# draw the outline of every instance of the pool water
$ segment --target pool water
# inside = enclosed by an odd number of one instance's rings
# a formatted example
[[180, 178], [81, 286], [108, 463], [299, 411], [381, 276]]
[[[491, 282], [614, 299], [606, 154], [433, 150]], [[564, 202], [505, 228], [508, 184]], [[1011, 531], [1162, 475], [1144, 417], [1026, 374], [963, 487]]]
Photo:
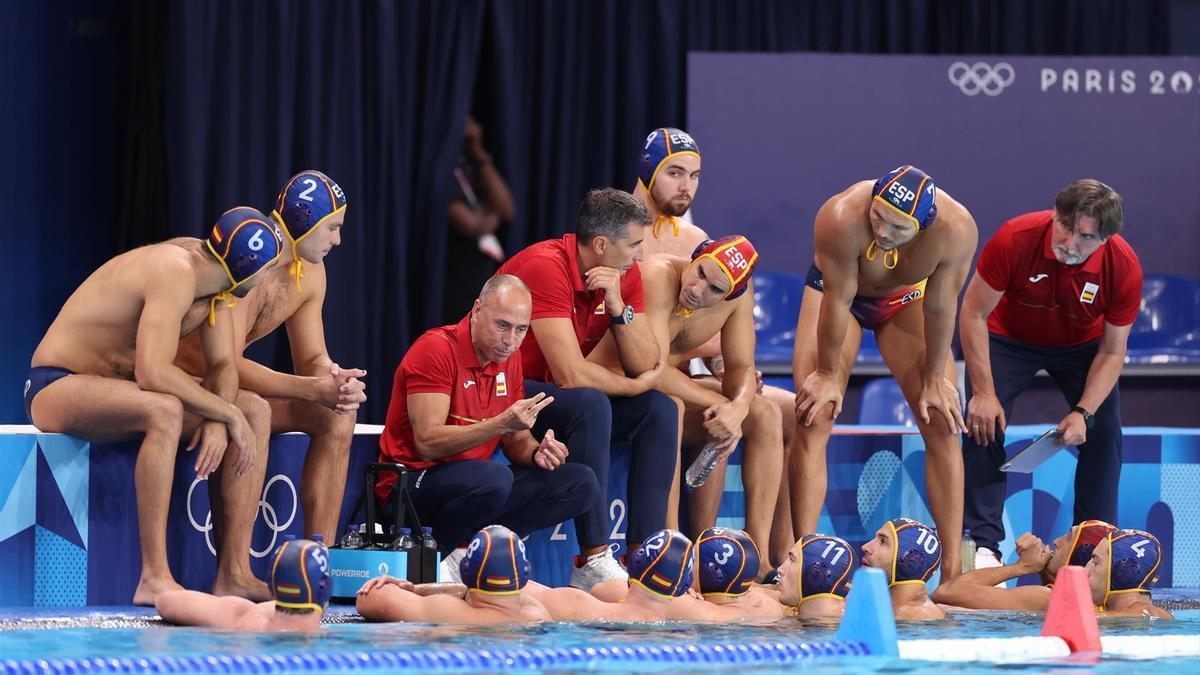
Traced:
[[[632, 647], [647, 645], [833, 640], [835, 627], [791, 618], [763, 625], [639, 624], [554, 624], [468, 628], [407, 624], [332, 623], [315, 635], [252, 634], [151, 624], [140, 628], [67, 627], [50, 630], [8, 630], [0, 633], [0, 670], [17, 668], [15, 662], [64, 659], [319, 653], [372, 653], [394, 651], [466, 650], [592, 647]], [[1131, 666], [1140, 672], [1200, 673], [1200, 658], [1169, 658], [1134, 661], [1109, 657], [1093, 663], [1060, 659], [1022, 664], [940, 663], [872, 657], [841, 657], [802, 665], [818, 672], [912, 672], [936, 669], [958, 673], [996, 673], [1013, 670], [1088, 669], [1106, 673], [1129, 672]], [[899, 624], [900, 640], [1038, 636], [1044, 615], [1012, 612], [956, 612], [943, 622]], [[1191, 635], [1200, 643], [1200, 610], [1180, 610], [1175, 621], [1140, 619], [1111, 619], [1100, 622], [1103, 635]], [[628, 671], [679, 669], [679, 665], [628, 662], [601, 666], [607, 670]], [[695, 664], [695, 668], [752, 670], [763, 673], [800, 668], [796, 665], [759, 667], [729, 664], [719, 665]]]

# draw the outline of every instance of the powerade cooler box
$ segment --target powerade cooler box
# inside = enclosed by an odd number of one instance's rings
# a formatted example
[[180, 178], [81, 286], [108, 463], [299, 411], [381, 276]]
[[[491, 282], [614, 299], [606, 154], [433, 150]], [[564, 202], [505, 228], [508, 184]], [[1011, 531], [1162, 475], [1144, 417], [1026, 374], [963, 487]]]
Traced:
[[[364, 470], [364, 489], [359, 505], [365, 505], [365, 526], [362, 549], [345, 549], [339, 545], [329, 549], [329, 560], [333, 582], [333, 599], [353, 602], [357, 590], [369, 579], [386, 574], [411, 581], [415, 584], [437, 582], [440, 559], [437, 551], [423, 545], [420, 522], [407, 491], [407, 471], [403, 465], [387, 463], [372, 463]], [[395, 530], [411, 524], [418, 547], [407, 551], [392, 551], [392, 539], [380, 524], [376, 512], [375, 487], [380, 473], [395, 473], [397, 478], [392, 498]], [[351, 517], [351, 523], [356, 522], [361, 509], [356, 507]]]

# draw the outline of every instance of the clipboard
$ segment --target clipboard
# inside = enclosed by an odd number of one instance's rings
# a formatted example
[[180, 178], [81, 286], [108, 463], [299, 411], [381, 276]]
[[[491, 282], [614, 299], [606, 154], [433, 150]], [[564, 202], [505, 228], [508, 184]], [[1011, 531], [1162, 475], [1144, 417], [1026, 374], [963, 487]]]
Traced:
[[1040, 436], [1002, 465], [999, 471], [1029, 474], [1066, 446], [1057, 443], [1062, 434], [1057, 428], [1053, 428]]

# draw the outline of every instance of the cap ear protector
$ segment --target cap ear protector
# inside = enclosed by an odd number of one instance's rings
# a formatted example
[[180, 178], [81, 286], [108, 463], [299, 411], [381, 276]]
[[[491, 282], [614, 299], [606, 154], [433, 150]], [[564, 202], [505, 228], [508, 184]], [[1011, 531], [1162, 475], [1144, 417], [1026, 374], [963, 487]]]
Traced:
[[292, 260], [290, 272], [296, 281], [298, 291], [301, 290], [300, 279], [304, 274], [302, 261], [297, 252], [298, 244], [327, 220], [345, 210], [347, 203], [345, 195], [339, 185], [323, 173], [313, 170], [305, 170], [292, 177], [278, 195], [272, 217], [281, 224], [291, 246]]
[[240, 206], [226, 211], [213, 226], [205, 242], [206, 247], [217, 259], [231, 284], [229, 288], [215, 295], [210, 302], [209, 323], [215, 326], [215, 304], [219, 299], [229, 307], [236, 305], [236, 299], [231, 295], [234, 290], [277, 260], [282, 252], [279, 227], [259, 211], [250, 207]]

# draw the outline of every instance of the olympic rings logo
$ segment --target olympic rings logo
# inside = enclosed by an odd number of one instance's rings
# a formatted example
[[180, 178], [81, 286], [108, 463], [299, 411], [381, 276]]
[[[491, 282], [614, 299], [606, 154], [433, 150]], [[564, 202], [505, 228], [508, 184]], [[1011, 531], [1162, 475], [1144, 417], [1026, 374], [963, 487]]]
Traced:
[[1012, 66], [1005, 62], [998, 63], [994, 66], [983, 62], [968, 64], [959, 60], [950, 65], [948, 72], [949, 81], [960, 89], [963, 94], [969, 96], [975, 96], [982, 92], [986, 95], [993, 97], [998, 95], [1015, 80], [1015, 72]]
[[[288, 476], [278, 473], [265, 484], [259, 503], [259, 513], [264, 523], [271, 532], [270, 542], [264, 550], [258, 551], [251, 547], [250, 554], [256, 558], [263, 558], [269, 555], [275, 548], [279, 534], [287, 530], [294, 520], [298, 507], [298, 495], [294, 484]], [[217, 551], [210, 537], [213, 529], [211, 508], [207, 513], [202, 525], [193, 515], [192, 498], [195, 487], [204, 480], [196, 477], [189, 487], [187, 498], [187, 516], [193, 528], [204, 535], [208, 549], [215, 556]], [[267, 500], [267, 493], [276, 482], [282, 482], [290, 493], [292, 508], [286, 522], [280, 522], [276, 510]]]

